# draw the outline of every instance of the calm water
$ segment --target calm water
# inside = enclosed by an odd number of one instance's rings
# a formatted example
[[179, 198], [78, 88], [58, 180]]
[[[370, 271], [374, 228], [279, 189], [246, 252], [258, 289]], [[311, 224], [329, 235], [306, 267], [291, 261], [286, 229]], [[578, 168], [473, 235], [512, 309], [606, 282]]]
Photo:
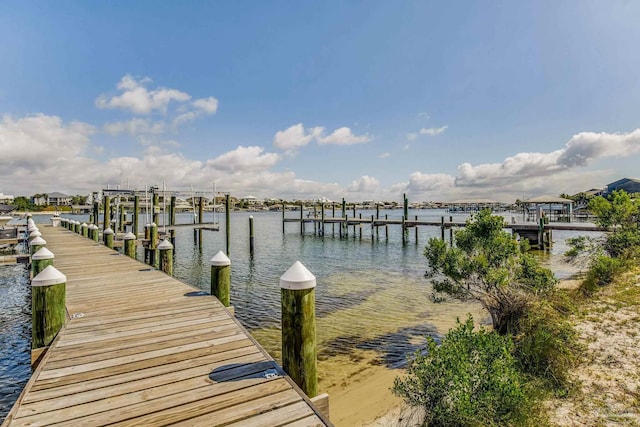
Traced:
[[[299, 223], [286, 223], [286, 233], [282, 233], [281, 213], [233, 213], [231, 217], [232, 304], [240, 321], [276, 360], [280, 358], [280, 300], [279, 277], [298, 259], [317, 277], [316, 297], [319, 356], [320, 389], [327, 390], [364, 366], [379, 365], [394, 368], [403, 365], [407, 354], [422, 346], [427, 335], [437, 338], [455, 323], [456, 318], [472, 311], [478, 321], [486, 320], [477, 306], [453, 302], [435, 304], [431, 302], [431, 288], [424, 276], [426, 265], [423, 250], [428, 238], [441, 236], [439, 227], [420, 227], [417, 243], [414, 230], [410, 229], [408, 244], [402, 245], [400, 226], [390, 226], [388, 240], [382, 227], [372, 239], [370, 228], [363, 225], [362, 236], [350, 226], [348, 238], [340, 238], [337, 224], [332, 234], [332, 225], [327, 224], [324, 238], [314, 234], [312, 224], [306, 224], [306, 234], [301, 237]], [[1, 327], [0, 362], [3, 370], [0, 379], [0, 418], [6, 414], [29, 376], [30, 304], [27, 277], [22, 266], [2, 266], [0, 270], [0, 311]], [[225, 249], [224, 214], [219, 214], [222, 232], [204, 231], [202, 245], [195, 244], [193, 230], [180, 228], [176, 233], [175, 277], [206, 291], [210, 290], [210, 259], [219, 251]], [[550, 255], [543, 256], [560, 278], [565, 278], [576, 272], [574, 268], [559, 261], [557, 255], [567, 250], [563, 239], [576, 234], [569, 232], [554, 232], [555, 245]], [[410, 211], [411, 218], [439, 220], [444, 211]], [[249, 214], [255, 217], [255, 255], [249, 257]], [[401, 218], [402, 210], [380, 212], [392, 218]], [[179, 214], [177, 222], [192, 222], [192, 214]], [[205, 213], [205, 221], [213, 221], [213, 213]], [[366, 218], [376, 211], [362, 211], [362, 216]], [[289, 212], [288, 217], [299, 217], [299, 213]], [[75, 219], [86, 220], [87, 216], [77, 215]]]

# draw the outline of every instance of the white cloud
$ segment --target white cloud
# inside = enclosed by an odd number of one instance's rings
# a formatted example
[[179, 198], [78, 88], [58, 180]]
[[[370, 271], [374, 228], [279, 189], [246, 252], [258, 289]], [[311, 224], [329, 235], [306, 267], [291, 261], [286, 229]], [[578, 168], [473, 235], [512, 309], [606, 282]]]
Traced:
[[302, 123], [291, 126], [283, 131], [278, 131], [273, 138], [273, 144], [278, 148], [283, 150], [289, 154], [295, 154], [299, 148], [308, 144], [313, 140], [318, 138], [322, 133], [324, 129], [323, 127], [316, 127], [305, 129]]
[[412, 141], [416, 140], [418, 136], [418, 134], [414, 132], [407, 134], [407, 140]]
[[123, 94], [110, 97], [104, 94], [100, 96], [96, 99], [96, 107], [103, 109], [121, 109], [128, 110], [136, 114], [148, 114], [154, 111], [165, 113], [170, 102], [174, 101], [179, 103], [187, 101], [191, 99], [190, 95], [186, 93], [175, 89], [163, 88], [158, 88], [150, 91], [144, 86], [152, 81], [147, 77], [137, 80], [132, 76], [127, 73], [116, 86]]
[[442, 191], [455, 186], [455, 177], [447, 174], [424, 174], [420, 172], [415, 172], [410, 175], [409, 182], [407, 186], [407, 190], [412, 192], [421, 193], [437, 190], [438, 191]]
[[121, 121], [108, 123], [103, 126], [105, 132], [113, 136], [125, 133], [134, 136], [142, 134], [160, 134], [164, 132], [164, 123], [159, 121], [157, 122], [153, 122], [147, 119], [138, 118], [134, 118], [127, 121]]
[[319, 144], [350, 145], [369, 142], [371, 140], [369, 136], [365, 134], [360, 136], [354, 135], [349, 127], [342, 127], [335, 130], [331, 134], [326, 137], [321, 136], [317, 138]]
[[213, 167], [219, 170], [234, 172], [240, 171], [253, 172], [266, 170], [274, 166], [280, 160], [280, 155], [273, 153], [264, 153], [264, 148], [256, 146], [245, 147], [240, 146], [234, 150], [226, 153], [214, 159], [207, 161], [207, 166]]
[[354, 181], [346, 187], [348, 192], [368, 193], [375, 192], [379, 187], [379, 182], [376, 178], [365, 175]]
[[5, 114], [0, 122], [0, 170], [4, 171], [1, 175], [9, 176], [13, 167], [49, 167], [54, 165], [57, 161], [82, 155], [87, 147], [91, 136], [95, 131], [94, 127], [88, 124], [80, 122], [72, 122], [65, 125], [60, 117], [39, 114], [17, 119]]
[[380, 154], [378, 157], [382, 159], [387, 158], [391, 156], [391, 153], [387, 152]]
[[207, 114], [215, 114], [217, 111], [219, 102], [216, 98], [212, 97], [207, 97], [209, 98], [198, 99], [192, 102], [193, 107], [197, 109], [202, 111]]
[[439, 128], [421, 128], [419, 132], [419, 133], [423, 135], [434, 136], [444, 133], [448, 128], [448, 124], [444, 126]]

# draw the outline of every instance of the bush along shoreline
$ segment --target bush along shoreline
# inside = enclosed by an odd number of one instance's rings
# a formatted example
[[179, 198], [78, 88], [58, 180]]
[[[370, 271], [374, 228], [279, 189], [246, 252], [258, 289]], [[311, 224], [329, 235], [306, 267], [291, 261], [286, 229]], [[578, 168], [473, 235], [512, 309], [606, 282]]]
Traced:
[[426, 275], [432, 279], [434, 301], [441, 301], [449, 298], [478, 301], [491, 316], [493, 328], [489, 330], [476, 326], [470, 317], [446, 334], [439, 346], [430, 339], [427, 349], [411, 357], [405, 376], [396, 379], [392, 391], [422, 415], [421, 426], [533, 426], [556, 425], [556, 416], [549, 406], [562, 407], [558, 402], [571, 401], [582, 395], [581, 382], [575, 371], [587, 358], [589, 350], [580, 329], [575, 326], [592, 300], [626, 271], [636, 265], [640, 247], [638, 203], [623, 192], [614, 192], [610, 199], [594, 198], [588, 207], [599, 217], [599, 224], [612, 230], [599, 240], [574, 239], [568, 257], [587, 261], [589, 268], [579, 290], [556, 289], [557, 282], [550, 270], [540, 266], [535, 258], [527, 252], [529, 245], [517, 241], [503, 229], [503, 218], [491, 215], [490, 211], [482, 211], [469, 221], [466, 227], [455, 232], [455, 246], [449, 247], [439, 239], [431, 239], [424, 251], [430, 267]]

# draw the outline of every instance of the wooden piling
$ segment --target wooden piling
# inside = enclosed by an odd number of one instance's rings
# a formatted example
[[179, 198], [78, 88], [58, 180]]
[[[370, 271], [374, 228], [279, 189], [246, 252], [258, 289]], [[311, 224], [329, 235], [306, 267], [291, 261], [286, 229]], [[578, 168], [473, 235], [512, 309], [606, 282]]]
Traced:
[[86, 223], [82, 223], [81, 226], [81, 235], [86, 238], [88, 238], [88, 226]]
[[230, 287], [231, 261], [221, 250], [210, 260], [211, 268], [211, 294], [218, 298], [225, 307], [230, 307]]
[[99, 225], [99, 201], [94, 201], [93, 204], [93, 219], [92, 223], [95, 225]]
[[303, 218], [304, 212], [304, 205], [302, 201], [300, 203], [300, 234], [303, 235], [304, 235], [304, 228], [305, 230], [304, 223], [304, 216]]
[[42, 247], [32, 255], [31, 260], [31, 265], [32, 277], [35, 277], [47, 267], [54, 264], [54, 254], [45, 247]]
[[132, 232], [136, 237], [137, 240], [139, 229], [139, 217], [140, 211], [139, 200], [139, 196], [135, 194], [134, 198], [134, 202], [132, 224]]
[[103, 231], [103, 235], [104, 245], [109, 248], [112, 249], [114, 248], [114, 232], [111, 228], [107, 228], [107, 229]]
[[173, 245], [166, 239], [159, 244], [157, 248], [159, 255], [159, 264], [160, 270], [170, 276], [174, 275], [173, 274]]
[[37, 236], [31, 240], [29, 244], [30, 254], [30, 255], [34, 255], [35, 253], [46, 245], [46, 241], [40, 236]]
[[103, 199], [103, 233], [108, 228], [110, 228], [111, 218], [111, 208], [110, 206], [111, 200], [110, 196], [104, 196]]
[[321, 205], [321, 234], [324, 238], [325, 230], [325, 206], [323, 202]]
[[136, 236], [133, 232], [129, 232], [123, 236], [124, 245], [124, 254], [128, 256], [133, 259], [136, 259]]
[[418, 243], [418, 227], [417, 225], [418, 217], [419, 216], [415, 215], [415, 219], [416, 225], [414, 225], [415, 231], [415, 242]]
[[[359, 222], [358, 228], [359, 234], [359, 239], [362, 240], [362, 222]], [[359, 218], [361, 221], [362, 217], [362, 213], [359, 214]], [[355, 229], [355, 224], [354, 227]], [[355, 233], [355, 230], [354, 231]]]
[[65, 298], [66, 290], [66, 276], [52, 266], [48, 266], [31, 281], [32, 299], [32, 350], [49, 346], [66, 321], [66, 314]]
[[408, 217], [408, 200], [405, 193], [404, 195], [403, 193], [403, 210], [404, 218], [407, 219]]
[[441, 232], [441, 239], [444, 243], [445, 239], [445, 217], [443, 216], [441, 216], [441, 226], [440, 224]]
[[282, 229], [283, 235], [285, 232], [285, 205], [283, 201], [282, 203]]
[[314, 397], [318, 394], [317, 381], [317, 359], [315, 309], [315, 296], [316, 278], [298, 261], [280, 278], [281, 296], [282, 330], [282, 354], [283, 368], [302, 390], [310, 397]]
[[159, 224], [160, 215], [159, 194], [155, 192], [155, 189], [152, 195], [152, 213], [153, 223], [158, 224]]
[[[169, 217], [168, 219], [169, 225], [175, 225], [175, 217], [176, 211], [175, 213], [176, 205], [176, 196], [172, 195], [170, 199], [169, 212]], [[214, 200], [214, 206], [215, 204], [215, 198]]]
[[386, 213], [385, 216], [385, 239], [388, 240], [388, 223], [386, 223], [387, 219], [388, 221], [388, 216]]
[[149, 226], [150, 233], [150, 237], [149, 250], [150, 248], [149, 257], [149, 264], [156, 268], [158, 268], [159, 259], [158, 254], [157, 248], [158, 244], [158, 225], [154, 222]]
[[254, 219], [253, 215], [249, 215], [249, 248], [250, 256], [253, 257], [254, 255], [255, 236], [254, 235]]
[[226, 234], [225, 239], [226, 237], [226, 253], [228, 257], [230, 254], [230, 195], [226, 193], [225, 198], [225, 215], [226, 219], [225, 224]]
[[125, 232], [126, 214], [126, 212], [124, 204], [120, 204], [119, 220], [118, 229], [120, 233], [121, 233]]
[[407, 239], [406, 217], [403, 214], [402, 219], [402, 243], [405, 244]]

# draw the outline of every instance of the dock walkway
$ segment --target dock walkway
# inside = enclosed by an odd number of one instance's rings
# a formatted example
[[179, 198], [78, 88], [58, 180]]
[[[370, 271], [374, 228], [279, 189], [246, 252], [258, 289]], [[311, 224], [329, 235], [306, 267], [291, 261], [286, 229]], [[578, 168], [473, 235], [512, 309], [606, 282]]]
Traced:
[[67, 276], [66, 297], [68, 321], [42, 359], [2, 426], [71, 425], [142, 425], [147, 426], [172, 424], [190, 426], [322, 426], [331, 424], [217, 299], [143, 264], [62, 228], [41, 227], [48, 249], [55, 253], [55, 267]]

